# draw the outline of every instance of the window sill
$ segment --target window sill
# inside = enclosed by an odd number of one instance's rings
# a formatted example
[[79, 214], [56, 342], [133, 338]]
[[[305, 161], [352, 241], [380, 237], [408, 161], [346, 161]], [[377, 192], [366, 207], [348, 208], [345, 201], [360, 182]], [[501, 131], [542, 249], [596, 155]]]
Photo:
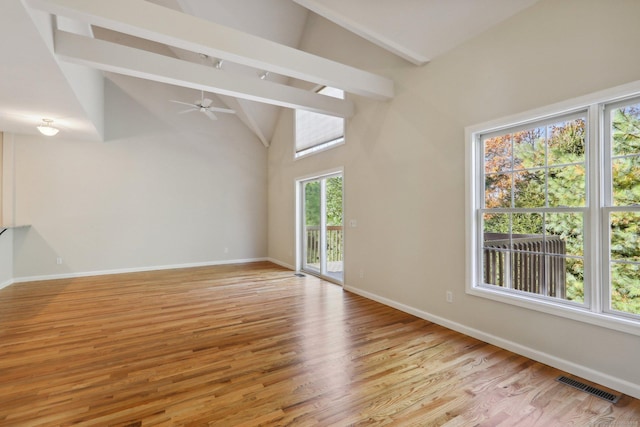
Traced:
[[335, 148], [345, 145], [345, 141], [343, 137], [341, 139], [324, 144], [304, 150], [299, 153], [294, 153], [294, 161], [306, 158], [312, 156], [316, 154], [322, 153]]
[[482, 287], [468, 287], [465, 293], [475, 296], [544, 313], [577, 321], [639, 336], [640, 336], [640, 325], [638, 321], [616, 316], [606, 313], [596, 313], [584, 308], [557, 303], [550, 301], [542, 301], [537, 299], [519, 295], [511, 295], [498, 291]]

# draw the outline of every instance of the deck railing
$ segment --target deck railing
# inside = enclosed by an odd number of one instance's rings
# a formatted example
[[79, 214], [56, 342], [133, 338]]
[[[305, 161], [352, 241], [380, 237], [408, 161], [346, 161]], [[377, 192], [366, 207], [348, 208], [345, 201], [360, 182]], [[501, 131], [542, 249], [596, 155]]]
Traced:
[[[566, 243], [560, 236], [550, 236], [518, 234], [513, 235], [498, 233], [484, 233], [484, 281], [487, 283], [533, 293], [565, 299], [566, 295]], [[508, 272], [511, 278], [509, 287], [506, 278]]]
[[[327, 262], [342, 261], [344, 256], [343, 252], [344, 248], [343, 226], [327, 226], [326, 238], [327, 250]], [[320, 226], [306, 226], [306, 242], [307, 264], [312, 264], [320, 262]]]
[[[536, 235], [513, 234], [509, 240], [509, 234], [497, 233], [484, 233], [484, 282], [500, 286], [507, 286], [507, 266], [510, 266], [510, 287], [517, 290], [561, 298], [566, 298], [566, 243], [561, 237]], [[327, 226], [327, 262], [343, 261], [344, 235], [342, 226]], [[307, 265], [320, 262], [320, 226], [306, 226], [306, 241]]]

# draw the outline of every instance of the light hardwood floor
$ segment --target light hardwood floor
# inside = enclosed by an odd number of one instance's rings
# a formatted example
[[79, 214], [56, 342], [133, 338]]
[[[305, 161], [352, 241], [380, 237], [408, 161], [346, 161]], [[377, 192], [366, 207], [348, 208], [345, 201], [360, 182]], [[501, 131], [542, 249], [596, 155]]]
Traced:
[[380, 425], [417, 426], [581, 426], [640, 427], [640, 401], [626, 396], [614, 405], [554, 381], [560, 371], [350, 293], [337, 286], [310, 276], [302, 278], [270, 262], [16, 284], [0, 291], [0, 426], [82, 425], [113, 426], [187, 425], [246, 426], [317, 426]]

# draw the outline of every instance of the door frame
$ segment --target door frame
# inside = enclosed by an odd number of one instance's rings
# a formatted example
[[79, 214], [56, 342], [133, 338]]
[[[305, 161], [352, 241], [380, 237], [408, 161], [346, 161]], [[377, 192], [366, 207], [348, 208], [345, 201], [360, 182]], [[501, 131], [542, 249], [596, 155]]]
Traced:
[[[345, 256], [346, 250], [346, 246], [345, 203], [345, 175], [343, 166], [295, 178], [294, 190], [295, 194], [295, 257], [295, 270], [302, 273], [303, 259], [304, 216], [302, 210], [304, 201], [303, 194], [303, 187], [305, 182], [340, 175], [342, 176], [342, 188], [343, 238], [343, 268], [342, 281], [330, 276], [304, 270], [304, 273], [315, 275], [323, 279], [344, 287], [346, 269]], [[322, 271], [322, 265], [320, 270]]]

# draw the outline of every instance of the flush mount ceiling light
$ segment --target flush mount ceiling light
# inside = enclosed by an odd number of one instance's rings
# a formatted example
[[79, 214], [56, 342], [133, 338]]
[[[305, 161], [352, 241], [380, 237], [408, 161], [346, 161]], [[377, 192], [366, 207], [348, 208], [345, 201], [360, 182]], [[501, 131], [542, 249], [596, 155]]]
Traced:
[[43, 135], [50, 136], [55, 136], [59, 131], [60, 130], [52, 126], [53, 120], [51, 119], [42, 119], [43, 123], [41, 125], [37, 126], [37, 128]]

